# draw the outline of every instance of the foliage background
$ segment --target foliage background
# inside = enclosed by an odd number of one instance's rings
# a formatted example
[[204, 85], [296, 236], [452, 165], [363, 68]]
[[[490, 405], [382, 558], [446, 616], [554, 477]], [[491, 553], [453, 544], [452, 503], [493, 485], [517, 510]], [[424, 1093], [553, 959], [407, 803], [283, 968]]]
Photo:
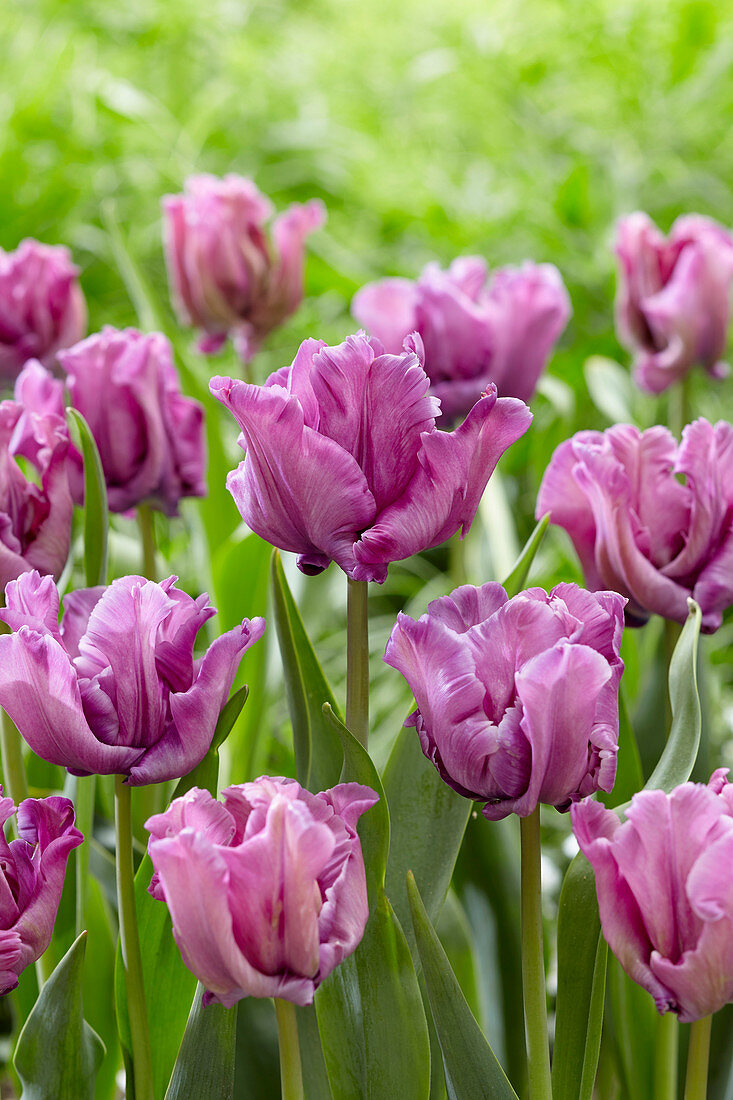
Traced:
[[[492, 266], [529, 259], [557, 263], [569, 288], [574, 314], [533, 407], [536, 425], [502, 462], [502, 488], [489, 496], [467, 545], [466, 566], [470, 581], [503, 576], [530, 529], [538, 482], [554, 446], [573, 431], [631, 417], [644, 427], [675, 410], [634, 392], [613, 327], [613, 224], [618, 215], [644, 208], [665, 231], [678, 214], [695, 211], [733, 222], [733, 2], [696, 0], [270, 0], [175, 0], [6, 0], [0, 7], [0, 194], [0, 246], [13, 249], [24, 236], [70, 245], [81, 271], [93, 332], [105, 324], [144, 324], [154, 314], [173, 336], [190, 381], [239, 371], [230, 351], [206, 365], [191, 355], [188, 335], [178, 333], [169, 307], [160, 238], [160, 197], [198, 171], [249, 174], [278, 206], [319, 195], [329, 208], [328, 226], [310, 240], [305, 306], [269, 343], [253, 367], [257, 378], [291, 360], [300, 339], [313, 334], [336, 343], [355, 327], [348, 314], [350, 298], [363, 282], [387, 274], [415, 275], [429, 259], [447, 263], [460, 253], [481, 253]], [[191, 590], [212, 586], [225, 624], [266, 610], [266, 561], [261, 553], [241, 550], [234, 509], [213, 461], [209, 511], [192, 502], [169, 536], [160, 530], [163, 552]], [[382, 763], [410, 701], [400, 677], [380, 665], [384, 642], [400, 605], [417, 614], [445, 588], [446, 553], [438, 551], [393, 569], [387, 585], [372, 594], [375, 754]], [[269, 691], [268, 705], [250, 703], [227, 764], [234, 781], [262, 771], [292, 771], [288, 722], [272, 637], [266, 661], [246, 673]], [[733, 759], [733, 622], [729, 619], [717, 636], [705, 640], [703, 678], [707, 733], [699, 775]], [[334, 570], [304, 586], [290, 571], [304, 615], [336, 693], [343, 691], [345, 622], [342, 577]], [[634, 701], [643, 756], [653, 759], [660, 736], [660, 683], [653, 659], [661, 644], [659, 623], [625, 640], [627, 690]], [[533, 576], [544, 585], [581, 577], [564, 535], [550, 533]], [[713, 387], [701, 376], [693, 383], [693, 409], [714, 418], [733, 418], [733, 381]], [[134, 570], [133, 530], [117, 520], [116, 559]], [[222, 439], [229, 468], [238, 460], [232, 426], [219, 417], [211, 430]], [[556, 833], [559, 865], [567, 822], [553, 814], [545, 828]], [[491, 974], [483, 973], [482, 1008], [490, 1016]], [[208, 562], [201, 516], [216, 554]]]

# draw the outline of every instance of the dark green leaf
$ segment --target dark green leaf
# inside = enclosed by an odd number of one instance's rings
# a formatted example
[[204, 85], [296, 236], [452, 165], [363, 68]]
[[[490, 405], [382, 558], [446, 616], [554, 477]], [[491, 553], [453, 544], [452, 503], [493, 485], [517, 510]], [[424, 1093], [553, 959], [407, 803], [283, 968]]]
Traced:
[[701, 712], [696, 679], [698, 645], [701, 622], [700, 608], [694, 601], [688, 600], [690, 612], [673, 653], [669, 669], [669, 691], [673, 718], [668, 740], [658, 764], [646, 784], [646, 789], [662, 789], [668, 793], [677, 786], [687, 781], [692, 773], [700, 743], [701, 727]]
[[296, 1007], [296, 1012], [304, 1088], [306, 1100], [332, 1100], [332, 1096], [322, 1048], [316, 1011], [313, 1005]]
[[591, 1091], [599, 1055], [606, 957], [601, 933], [594, 874], [591, 866], [582, 854], [578, 854], [570, 865], [565, 875], [559, 899], [557, 944], [558, 958], [558, 981], [555, 1036], [552, 1070], [553, 1093], [568, 1100], [590, 1096], [590, 1092], [583, 1092], [584, 1082], [590, 1080]]
[[86, 919], [89, 936], [84, 970], [83, 993], [86, 1019], [99, 1035], [106, 1047], [106, 1054], [96, 1078], [95, 1100], [112, 1100], [117, 1094], [115, 1078], [121, 1060], [116, 1023], [110, 1004], [110, 992], [113, 988], [115, 967], [116, 923], [99, 884], [93, 876], [89, 875]]
[[386, 890], [404, 929], [410, 946], [414, 949], [414, 938], [406, 889], [406, 873], [409, 868], [413, 871], [430, 918], [435, 921], [446, 895], [472, 806], [471, 801], [460, 796], [443, 781], [436, 769], [423, 754], [415, 728], [405, 727], [398, 735], [383, 774], [384, 788], [389, 808], [391, 837], [386, 880]]
[[204, 1008], [202, 1001], [204, 989], [199, 983], [196, 991], [178, 1056], [168, 1089], [165, 1096], [167, 1100], [233, 1100], [234, 1094], [237, 1006], [228, 1008], [216, 1003]]
[[287, 699], [292, 724], [297, 775], [299, 782], [310, 790], [316, 792], [330, 787], [337, 783], [343, 760], [343, 752], [340, 739], [332, 723], [324, 716], [323, 707], [327, 702], [336, 716], [340, 713], [313, 649], [284, 575], [279, 553], [275, 550], [272, 555], [271, 574], [275, 624], [282, 658]]
[[81, 933], [45, 984], [20, 1034], [14, 1057], [14, 1064], [23, 1085], [23, 1097], [27, 1100], [93, 1100], [96, 1075], [105, 1053], [103, 1042], [83, 1018], [82, 987], [86, 933]]
[[248, 697], [248, 688], [246, 684], [233, 694], [220, 713], [210, 747], [203, 759], [191, 772], [181, 778], [174, 791], [173, 798], [178, 798], [194, 787], [208, 790], [215, 798], [217, 793], [219, 762], [219, 749], [229, 735], [237, 720]]
[[68, 408], [67, 412], [76, 424], [80, 437], [84, 468], [84, 552], [85, 580], [88, 587], [107, 584], [107, 546], [109, 522], [106, 482], [97, 446], [88, 424], [82, 414], [73, 408]]
[[441, 944], [428, 917], [413, 876], [408, 872], [407, 890], [417, 945], [443, 1056], [448, 1096], [453, 1100], [502, 1100], [517, 1097], [471, 1012]]
[[362, 1009], [358, 970], [354, 954], [344, 960], [328, 977], [316, 991], [315, 1005], [325, 1062], [333, 1096], [338, 1099], [359, 1100], [366, 1097], [366, 1061]]
[[527, 580], [531, 566], [542, 542], [550, 520], [550, 514], [546, 513], [538, 522], [520, 554], [511, 572], [505, 580], [503, 586], [510, 598], [523, 589]]

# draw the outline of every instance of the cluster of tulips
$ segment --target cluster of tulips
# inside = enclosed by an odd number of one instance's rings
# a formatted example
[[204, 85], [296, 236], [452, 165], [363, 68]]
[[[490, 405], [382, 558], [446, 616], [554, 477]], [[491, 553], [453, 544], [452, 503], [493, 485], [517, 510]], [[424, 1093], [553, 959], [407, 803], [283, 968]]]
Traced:
[[[390, 565], [467, 534], [500, 456], [532, 427], [528, 403], [571, 314], [567, 290], [553, 265], [528, 263], [490, 273], [478, 256], [457, 259], [446, 270], [429, 263], [418, 279], [389, 278], [362, 288], [352, 302], [361, 330], [336, 346], [305, 339], [291, 363], [258, 384], [248, 380], [259, 346], [302, 300], [305, 238], [325, 222], [319, 201], [293, 206], [267, 226], [271, 205], [252, 182], [236, 176], [190, 178], [184, 193], [163, 200], [165, 250], [171, 293], [181, 323], [199, 330], [198, 350], [212, 356], [231, 338], [242, 363], [242, 378], [213, 376], [209, 390], [237, 422], [244, 457], [226, 485], [246, 526], [273, 547], [293, 554], [307, 577], [335, 563], [347, 575], [347, 693], [344, 721], [329, 713], [311, 729], [313, 756], [338, 755], [328, 790], [313, 789], [314, 768], [297, 778], [241, 776], [218, 797], [208, 769], [242, 693], [228, 702], [241, 660], [266, 630], [263, 618], [250, 618], [196, 648], [197, 635], [216, 612], [207, 598], [177, 587], [175, 577], [117, 576], [109, 585], [102, 553], [86, 587], [66, 591], [60, 613], [60, 578], [68, 580], [74, 506], [131, 515], [151, 539], [151, 509], [176, 517], [182, 498], [207, 494], [204, 407], [182, 392], [170, 342], [162, 333], [108, 328], [86, 337], [86, 310], [77, 272], [64, 248], [24, 241], [15, 252], [0, 253], [0, 375], [14, 393], [0, 404], [0, 707], [4, 710], [2, 823], [13, 820], [15, 839], [0, 839], [0, 993], [15, 986], [50, 942], [71, 850], [85, 845], [69, 797], [29, 798], [19, 737], [40, 759], [68, 770], [91, 828], [89, 776], [114, 776], [118, 909], [124, 975], [126, 1026], [120, 1032], [129, 1087], [136, 1100], [157, 1100], [133, 883], [131, 788], [160, 784], [166, 799], [147, 820], [149, 862], [140, 867], [159, 906], [166, 907], [184, 964], [201, 984], [167, 1096], [232, 1094], [197, 1091], [209, 1029], [226, 1031], [212, 1003], [229, 1012], [242, 998], [275, 998], [284, 1096], [396, 1096], [396, 1080], [379, 1080], [370, 1051], [369, 1012], [397, 1021], [412, 1005], [425, 1032], [418, 1076], [407, 1052], [403, 1069], [408, 1096], [441, 1095], [430, 1091], [444, 1075], [450, 1095], [499, 1097], [516, 1095], [481, 1034], [450, 1030], [449, 1013], [463, 1011], [459, 988], [452, 1010], [440, 999], [451, 974], [437, 941], [430, 938], [474, 802], [491, 830], [498, 819], [521, 818], [523, 996], [531, 1099], [591, 1096], [601, 1041], [600, 1019], [578, 1052], [577, 1091], [566, 1080], [560, 973], [554, 1059], [551, 1069], [540, 892], [540, 804], [568, 812], [581, 854], [593, 871], [603, 937], [630, 978], [653, 996], [658, 1011], [693, 1023], [687, 1060], [687, 1098], [704, 1097], [711, 1016], [733, 998], [733, 786], [718, 767], [707, 784], [689, 782], [699, 739], [693, 703], [696, 631], [715, 632], [733, 601], [733, 426], [699, 419], [685, 425], [679, 442], [665, 426], [580, 432], [557, 447], [537, 493], [537, 531], [505, 586], [461, 584], [416, 619], [399, 612], [383, 660], [405, 678], [417, 704], [400, 737], [413, 739], [432, 766], [432, 782], [456, 792], [423, 830], [452, 837], [444, 864], [407, 889], [408, 910], [384, 894], [384, 835], [391, 796], [369, 756], [368, 584], [385, 582]], [[717, 379], [726, 373], [733, 239], [721, 226], [699, 215], [679, 218], [666, 239], [643, 213], [619, 223], [617, 324], [621, 339], [635, 353], [635, 379], [650, 394], [681, 385], [698, 365]], [[672, 661], [677, 723], [646, 789], [600, 800], [615, 788], [623, 627], [643, 625], [652, 614], [685, 626]], [[522, 587], [548, 521], [566, 529], [588, 587], [561, 582], [550, 591]], [[313, 1005], [324, 1074], [317, 1087], [308, 1077], [303, 1018], [293, 1008]], [[397, 995], [376, 964], [374, 980], [364, 977], [369, 960], [405, 951]], [[318, 676], [309, 686], [316, 713], [333, 700]], [[94, 1095], [93, 1072], [76, 1079], [74, 1096]], [[83, 929], [85, 862], [76, 870]], [[67, 421], [69, 407], [81, 427], [81, 450]], [[15, 1060], [30, 1089], [36, 1070]], [[352, 963], [372, 935], [367, 963]], [[361, 1085], [341, 1071], [351, 1058]], [[422, 968], [427, 989], [424, 1006], [416, 979]], [[427, 1015], [440, 1043], [428, 1046]], [[313, 653], [304, 633], [295, 651]]]

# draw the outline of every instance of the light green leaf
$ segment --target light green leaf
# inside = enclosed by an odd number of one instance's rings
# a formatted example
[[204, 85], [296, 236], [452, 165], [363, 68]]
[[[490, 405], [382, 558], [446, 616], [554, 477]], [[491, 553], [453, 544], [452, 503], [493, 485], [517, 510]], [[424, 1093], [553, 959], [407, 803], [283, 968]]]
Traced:
[[442, 1050], [448, 1096], [454, 1100], [516, 1100], [516, 1095], [469, 1008], [443, 948], [428, 917], [413, 876], [408, 872], [407, 890], [415, 935], [429, 997], [431, 1008]]
[[540, 518], [511, 571], [503, 583], [504, 588], [510, 598], [514, 596], [525, 587], [531, 566], [543, 540], [550, 521], [550, 512]]
[[668, 793], [677, 786], [687, 781], [692, 773], [699, 747], [701, 732], [701, 711], [697, 685], [697, 655], [701, 621], [700, 607], [692, 600], [688, 600], [690, 612], [674, 650], [669, 669], [669, 692], [673, 718], [668, 740], [656, 767], [645, 785], [645, 789], [662, 789]]
[[555, 1035], [552, 1069], [553, 1094], [566, 1100], [590, 1100], [599, 1056], [603, 1011], [607, 949], [602, 939], [593, 869], [586, 858], [579, 853], [569, 866], [564, 878], [559, 901], [557, 942], [558, 960], [558, 981]]
[[285, 577], [279, 553], [275, 550], [272, 555], [271, 574], [275, 624], [282, 658], [288, 705], [292, 723], [297, 777], [302, 785], [315, 792], [326, 789], [337, 783], [343, 760], [343, 752], [340, 739], [332, 722], [324, 715], [323, 706], [327, 702], [336, 716], [340, 713], [313, 649]]
[[629, 371], [616, 361], [600, 355], [595, 355], [588, 358], [584, 365], [584, 371], [587, 389], [596, 408], [612, 423], [634, 423], [633, 407], [635, 396], [634, 384]]
[[233, 1100], [234, 1093], [237, 1005], [230, 1008], [214, 1003], [205, 1008], [202, 1003], [204, 988], [200, 983], [196, 991], [183, 1038], [170, 1083], [165, 1095], [166, 1100]]
[[104, 1043], [83, 1018], [82, 985], [86, 936], [85, 932], [78, 937], [45, 984], [20, 1034], [14, 1056], [14, 1064], [23, 1085], [23, 1100], [93, 1100], [96, 1075], [105, 1053]]
[[616, 778], [612, 791], [600, 794], [599, 798], [607, 808], [613, 808], [629, 801], [633, 795], [642, 789], [644, 781], [638, 745], [630, 719], [622, 684], [619, 694], [619, 735]]
[[208, 790], [215, 798], [217, 794], [219, 763], [219, 749], [229, 735], [237, 720], [248, 697], [248, 688], [246, 684], [233, 694], [222, 709], [219, 716], [210, 748], [200, 763], [190, 772], [181, 778], [174, 791], [173, 798], [178, 798], [194, 787]]
[[90, 428], [82, 414], [74, 408], [67, 408], [67, 413], [76, 424], [80, 438], [84, 468], [84, 561], [86, 586], [90, 587], [107, 584], [107, 549], [109, 522], [106, 482], [98, 449]]

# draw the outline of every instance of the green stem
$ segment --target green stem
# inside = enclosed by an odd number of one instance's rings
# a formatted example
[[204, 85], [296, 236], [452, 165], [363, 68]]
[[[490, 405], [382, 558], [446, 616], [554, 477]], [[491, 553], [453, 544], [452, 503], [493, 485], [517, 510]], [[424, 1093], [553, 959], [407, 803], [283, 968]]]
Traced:
[[369, 653], [368, 630], [368, 582], [360, 582], [347, 578], [347, 681], [346, 726], [366, 749], [368, 742], [369, 714]]
[[86, 910], [89, 855], [90, 848], [89, 841], [93, 831], [96, 775], [76, 778], [75, 803], [76, 825], [86, 839], [76, 850], [76, 937], [86, 928]]
[[276, 998], [274, 1002], [277, 1021], [280, 1059], [281, 1094], [283, 1100], [303, 1100], [304, 1094], [297, 1023], [294, 1004], [284, 999]]
[[24, 765], [21, 748], [21, 738], [13, 722], [4, 711], [0, 711], [0, 744], [4, 789], [4, 794], [11, 797], [17, 806], [20, 802], [28, 797], [28, 790]]
[[125, 784], [121, 775], [115, 775], [116, 874], [121, 946], [126, 988], [132, 1049], [135, 1100], [153, 1100], [153, 1084], [151, 1055], [140, 948], [135, 905], [131, 809], [131, 789]]
[[144, 577], [155, 581], [157, 575], [156, 568], [156, 546], [153, 514], [149, 505], [141, 504], [138, 508], [137, 518], [140, 532], [142, 551], [142, 570]]
[[668, 1012], [656, 1021], [655, 1050], [654, 1058], [655, 1076], [655, 1088], [654, 1092], [655, 1100], [676, 1100], [677, 1094], [678, 1072], [678, 1053], [679, 1031], [677, 1016], [673, 1012]]
[[707, 1093], [707, 1086], [710, 1039], [712, 1023], [712, 1014], [692, 1023], [690, 1030], [687, 1069], [684, 1100], [705, 1100]]
[[547, 1020], [541, 899], [540, 809], [538, 805], [530, 817], [520, 818], [521, 842], [521, 925], [523, 993], [529, 1072], [529, 1093], [531, 1100], [549, 1100], [552, 1096]]

